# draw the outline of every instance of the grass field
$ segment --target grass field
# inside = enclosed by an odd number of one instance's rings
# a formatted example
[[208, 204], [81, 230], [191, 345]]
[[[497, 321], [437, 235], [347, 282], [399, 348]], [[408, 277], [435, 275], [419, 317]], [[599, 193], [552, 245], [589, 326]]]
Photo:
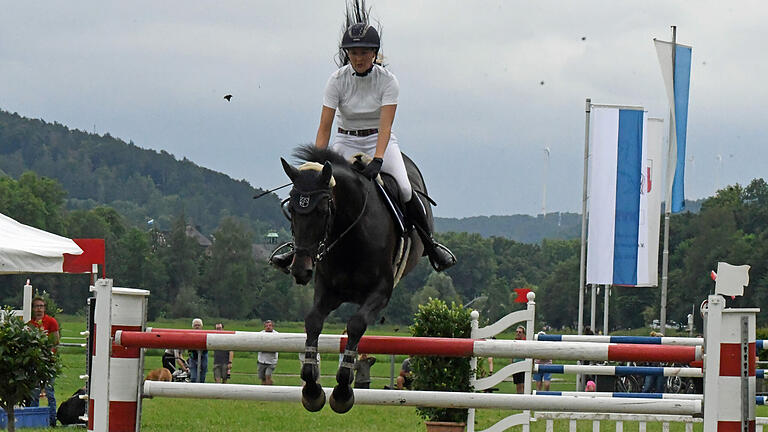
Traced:
[[[335, 413], [327, 406], [318, 413], [308, 413], [297, 403], [283, 403], [210, 400], [166, 399], [144, 399], [142, 414], [142, 431], [261, 431], [271, 432], [320, 431], [349, 432], [372, 431], [379, 432], [426, 431], [424, 424], [413, 407], [388, 407], [356, 406], [348, 413], [341, 415]], [[61, 351], [64, 369], [56, 382], [57, 401], [61, 403], [84, 384], [78, 377], [85, 371], [85, 351], [79, 348], [62, 347]], [[231, 384], [258, 384], [256, 353], [235, 353]], [[300, 364], [296, 353], [282, 353], [273, 379], [276, 385], [300, 385], [299, 371]], [[372, 369], [372, 388], [382, 388], [390, 382], [390, 356], [376, 354], [377, 362]], [[338, 355], [322, 355], [321, 369], [323, 387], [332, 387], [335, 383], [334, 377], [338, 361]], [[483, 430], [513, 412], [502, 410], [477, 410], [477, 430]], [[84, 319], [74, 316], [59, 316], [63, 337], [77, 337], [84, 328]], [[573, 390], [575, 386], [575, 375], [554, 375], [551, 390]], [[255, 331], [261, 329], [261, 322], [245, 322], [225, 321], [226, 329]], [[161, 366], [161, 350], [149, 350], [145, 359], [145, 372]], [[189, 328], [192, 320], [170, 320], [149, 323], [154, 327]], [[378, 326], [371, 329], [369, 334], [409, 335], [404, 327], [395, 332], [395, 327]], [[277, 323], [276, 330], [284, 332], [303, 332], [301, 323]], [[501, 393], [514, 393], [513, 383], [503, 383], [500, 387]], [[328, 325], [324, 333], [341, 333], [342, 325]], [[543, 420], [532, 424], [532, 431], [542, 432], [546, 429]], [[614, 422], [602, 422], [600, 431], [615, 431]], [[578, 431], [592, 431], [592, 422], [581, 421]], [[568, 431], [567, 421], [555, 422], [555, 431]], [[638, 423], [626, 422], [623, 428], [627, 431], [638, 430]], [[758, 406], [757, 416], [768, 416], [768, 407]], [[661, 424], [648, 424], [648, 431], [661, 431]], [[684, 431], [683, 425], [671, 424], [671, 432]], [[394, 363], [396, 374], [404, 356], [397, 356]], [[211, 363], [206, 382], [213, 382]], [[494, 368], [498, 369], [505, 364], [497, 360]], [[211, 328], [214, 322], [206, 322], [206, 328]], [[700, 431], [698, 424], [693, 430]]]

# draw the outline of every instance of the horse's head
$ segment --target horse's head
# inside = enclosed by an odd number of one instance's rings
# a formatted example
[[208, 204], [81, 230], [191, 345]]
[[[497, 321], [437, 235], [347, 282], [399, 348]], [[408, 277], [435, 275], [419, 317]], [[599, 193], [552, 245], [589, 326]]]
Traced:
[[290, 215], [295, 252], [291, 268], [291, 273], [297, 283], [302, 284], [308, 283], [312, 276], [313, 267], [316, 260], [323, 256], [334, 213], [332, 194], [334, 183], [331, 162], [326, 162], [322, 165], [311, 161], [298, 168], [292, 166], [281, 158], [282, 165], [284, 170], [293, 183], [287, 207]]

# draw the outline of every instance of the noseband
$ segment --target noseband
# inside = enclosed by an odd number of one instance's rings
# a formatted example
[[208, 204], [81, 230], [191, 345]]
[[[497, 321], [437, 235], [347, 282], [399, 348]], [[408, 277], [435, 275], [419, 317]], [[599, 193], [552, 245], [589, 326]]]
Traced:
[[[336, 210], [336, 203], [332, 193], [331, 188], [311, 191], [300, 191], [294, 187], [291, 191], [289, 197], [282, 201], [281, 207], [284, 214], [291, 222], [291, 228], [294, 241], [292, 245], [297, 254], [302, 252], [312, 258], [313, 263], [321, 262], [324, 258], [347, 233], [361, 220], [366, 208], [370, 188], [368, 182], [364, 182], [365, 186], [365, 191], [363, 205], [356, 219], [337, 237], [329, 244], [329, 240]], [[303, 215], [307, 215], [313, 212], [319, 203], [326, 199], [328, 203], [328, 211], [323, 213], [325, 226], [323, 238], [314, 249], [310, 247], [296, 245], [293, 220], [290, 211], [297, 214]]]

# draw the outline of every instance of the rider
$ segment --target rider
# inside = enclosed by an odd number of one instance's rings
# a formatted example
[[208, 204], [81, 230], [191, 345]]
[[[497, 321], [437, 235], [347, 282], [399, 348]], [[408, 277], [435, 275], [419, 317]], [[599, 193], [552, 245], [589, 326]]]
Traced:
[[[380, 45], [380, 38], [377, 30], [366, 22], [359, 22], [348, 26], [343, 35], [340, 50], [341, 67], [331, 75], [326, 86], [320, 121], [315, 142], [317, 148], [327, 148], [335, 115], [338, 128], [331, 149], [348, 158], [358, 153], [364, 153], [374, 158], [363, 170], [361, 174], [370, 179], [376, 178], [380, 171], [391, 175], [395, 178], [408, 217], [414, 225], [423, 243], [431, 264], [435, 270], [442, 271], [455, 264], [456, 259], [450, 250], [433, 239], [424, 206], [412, 190], [395, 134], [391, 130], [396, 111], [399, 93], [398, 79], [376, 61]], [[293, 258], [293, 251], [275, 256], [271, 259], [271, 263], [284, 270], [288, 268]]]

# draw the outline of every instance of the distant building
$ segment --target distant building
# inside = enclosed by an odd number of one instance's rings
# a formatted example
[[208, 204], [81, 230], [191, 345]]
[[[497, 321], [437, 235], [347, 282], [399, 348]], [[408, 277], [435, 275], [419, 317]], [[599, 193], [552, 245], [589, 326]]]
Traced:
[[197, 230], [194, 226], [188, 224], [186, 227], [186, 232], [187, 237], [194, 239], [200, 246], [206, 249], [212, 245], [212, 241]]
[[265, 236], [265, 244], [276, 244], [278, 243], [279, 235], [274, 231], [269, 231]]

